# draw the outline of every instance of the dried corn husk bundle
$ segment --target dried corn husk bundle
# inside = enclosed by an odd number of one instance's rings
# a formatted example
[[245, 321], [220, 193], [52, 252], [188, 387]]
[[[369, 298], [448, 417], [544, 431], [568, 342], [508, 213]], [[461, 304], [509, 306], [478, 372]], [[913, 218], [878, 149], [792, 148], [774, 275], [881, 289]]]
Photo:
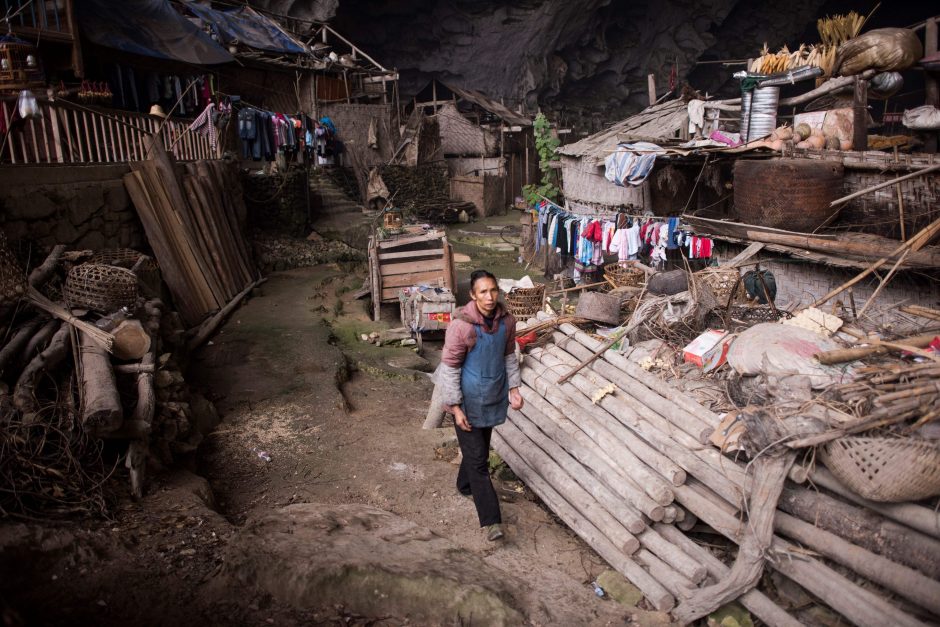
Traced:
[[817, 21], [817, 27], [822, 45], [836, 47], [858, 36], [871, 14], [867, 17], [863, 17], [854, 10], [845, 15], [839, 14], [822, 18]]
[[760, 57], [754, 60], [749, 68], [751, 72], [766, 75], [785, 72], [804, 67], [820, 67], [823, 71], [823, 76], [831, 76], [837, 52], [837, 48], [833, 46], [820, 46], [801, 44], [797, 50], [792, 52], [785, 46], [779, 51], [775, 53], [769, 53], [766, 44]]

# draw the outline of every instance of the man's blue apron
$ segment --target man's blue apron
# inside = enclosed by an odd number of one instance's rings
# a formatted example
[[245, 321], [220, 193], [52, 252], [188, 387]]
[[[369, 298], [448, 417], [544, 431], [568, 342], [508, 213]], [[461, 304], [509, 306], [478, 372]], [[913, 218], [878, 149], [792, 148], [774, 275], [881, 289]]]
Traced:
[[461, 384], [464, 411], [471, 425], [482, 428], [496, 426], [505, 422], [508, 408], [508, 380], [505, 367], [506, 326], [501, 319], [497, 332], [484, 334], [480, 325], [474, 325], [476, 333], [476, 343], [467, 355], [462, 367]]

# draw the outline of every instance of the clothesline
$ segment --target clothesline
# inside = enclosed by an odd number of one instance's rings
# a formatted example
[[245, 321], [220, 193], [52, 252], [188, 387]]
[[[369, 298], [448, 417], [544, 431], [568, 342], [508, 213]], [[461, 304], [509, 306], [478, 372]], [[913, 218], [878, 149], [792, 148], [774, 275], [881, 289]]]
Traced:
[[621, 215], [638, 220], [642, 220], [659, 218], [666, 219], [670, 217], [679, 217], [677, 216], [657, 216], [650, 213], [641, 214], [633, 213], [620, 209], [594, 209], [593, 213], [580, 210], [574, 210], [561, 206], [540, 194], [536, 194], [547, 203], [560, 210], [575, 215], [579, 215], [584, 217], [607, 218], [613, 218]]
[[[652, 264], [666, 263], [667, 250], [682, 248], [688, 249], [688, 259], [710, 258], [712, 254], [712, 239], [696, 236], [681, 221], [681, 217], [631, 216], [622, 211], [613, 218], [600, 218], [572, 212], [548, 199], [544, 199], [538, 204], [537, 213], [536, 251], [545, 243], [563, 255], [570, 255], [575, 259], [575, 272], [593, 272], [604, 263], [606, 254], [617, 253], [619, 261], [636, 260], [640, 254], [649, 255]], [[620, 217], [628, 218], [626, 223]]]

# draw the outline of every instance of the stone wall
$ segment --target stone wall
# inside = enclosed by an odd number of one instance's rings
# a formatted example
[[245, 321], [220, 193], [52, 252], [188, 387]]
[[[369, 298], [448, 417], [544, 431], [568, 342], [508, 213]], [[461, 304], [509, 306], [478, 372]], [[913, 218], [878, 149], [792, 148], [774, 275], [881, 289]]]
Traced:
[[15, 249], [22, 250], [33, 245], [43, 252], [56, 244], [65, 244], [73, 249], [92, 249], [126, 247], [140, 249], [146, 245], [144, 231], [131, 201], [123, 185], [122, 176], [130, 170], [126, 164], [73, 166], [0, 166], [0, 226]]

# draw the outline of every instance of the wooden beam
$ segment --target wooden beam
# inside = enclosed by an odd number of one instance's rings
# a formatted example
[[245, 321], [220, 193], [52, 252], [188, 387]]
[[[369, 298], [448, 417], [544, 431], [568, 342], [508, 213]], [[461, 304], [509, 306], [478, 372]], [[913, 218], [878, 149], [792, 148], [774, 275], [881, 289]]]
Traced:
[[648, 76], [648, 91], [649, 105], [652, 106], [656, 103], [656, 80], [654, 74], [650, 73]]
[[[937, 17], [926, 19], [925, 28], [925, 56], [938, 52], [938, 28]], [[940, 106], [940, 83], [937, 79], [935, 73], [929, 72], [925, 72], [925, 83], [926, 97], [925, 104], [929, 105]], [[927, 134], [925, 144], [925, 151], [933, 153], [937, 152], [938, 146], [938, 132], [934, 131]]]
[[857, 151], [862, 151], [867, 150], [867, 141], [868, 135], [867, 128], [868, 114], [867, 110], [868, 96], [868, 81], [856, 75], [854, 85], [853, 116], [853, 149]]

